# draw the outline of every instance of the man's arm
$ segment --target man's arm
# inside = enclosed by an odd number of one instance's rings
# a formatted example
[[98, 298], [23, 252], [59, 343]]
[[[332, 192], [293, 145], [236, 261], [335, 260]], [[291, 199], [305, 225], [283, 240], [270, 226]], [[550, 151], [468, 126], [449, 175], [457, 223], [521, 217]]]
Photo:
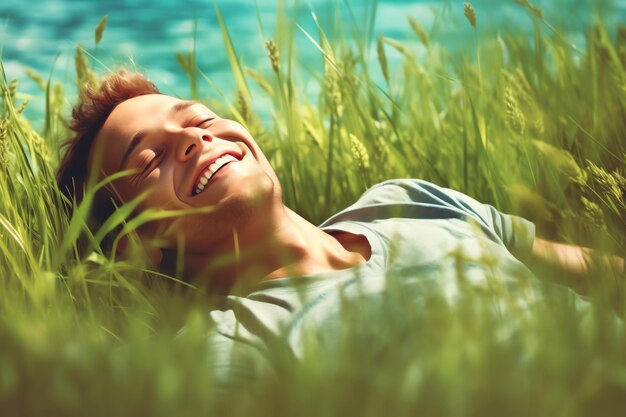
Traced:
[[533, 243], [531, 254], [521, 258], [532, 270], [540, 276], [553, 279], [562, 284], [569, 286], [582, 293], [588, 293], [600, 289], [600, 285], [611, 292], [623, 289], [626, 272], [626, 262], [623, 258], [597, 250], [584, 247], [550, 241], [535, 237]]

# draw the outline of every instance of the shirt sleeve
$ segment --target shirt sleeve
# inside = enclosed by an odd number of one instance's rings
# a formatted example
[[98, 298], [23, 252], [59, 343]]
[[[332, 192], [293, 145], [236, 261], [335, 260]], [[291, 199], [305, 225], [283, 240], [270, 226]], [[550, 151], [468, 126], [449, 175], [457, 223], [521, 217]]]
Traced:
[[530, 221], [521, 217], [500, 212], [492, 206], [483, 204], [484, 210], [486, 211], [485, 215], [489, 217], [494, 229], [496, 233], [502, 240], [505, 246], [515, 255], [525, 255], [531, 253], [535, 235], [535, 225]]
[[[211, 318], [216, 325], [209, 335], [209, 350], [208, 354], [209, 366], [213, 373], [215, 388], [227, 391], [231, 389], [238, 389], [261, 376], [273, 372], [266, 354], [267, 354], [261, 341], [252, 336], [240, 335], [232, 329], [239, 326], [231, 310], [224, 311], [214, 310], [209, 313]], [[241, 333], [247, 333], [246, 329], [242, 328]]]
[[481, 203], [474, 199], [460, 192], [417, 179], [396, 179], [377, 184], [368, 190], [350, 209], [362, 207], [378, 208], [389, 207], [386, 212], [393, 212], [390, 206], [397, 206], [395, 212], [405, 217], [441, 219], [446, 218], [457, 218], [465, 220], [473, 219], [477, 222], [490, 238], [503, 244], [511, 252], [516, 255], [526, 254], [531, 251], [535, 235], [535, 225], [531, 222], [518, 216], [503, 213], [490, 205]]
[[214, 385], [216, 389], [226, 391], [243, 386], [271, 371], [267, 358], [252, 346], [238, 340], [233, 339], [221, 334], [218, 332], [213, 332], [209, 337], [209, 350], [208, 354], [209, 362], [209, 366], [213, 373]]

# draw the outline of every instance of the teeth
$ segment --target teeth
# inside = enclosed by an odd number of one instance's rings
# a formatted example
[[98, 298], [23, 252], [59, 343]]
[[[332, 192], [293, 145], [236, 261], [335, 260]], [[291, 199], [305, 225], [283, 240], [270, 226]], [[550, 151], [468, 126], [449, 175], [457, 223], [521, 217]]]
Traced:
[[234, 156], [227, 154], [216, 159], [208, 168], [201, 177], [197, 186], [195, 190], [196, 195], [203, 191], [208, 182], [215, 172], [225, 164], [237, 160]]

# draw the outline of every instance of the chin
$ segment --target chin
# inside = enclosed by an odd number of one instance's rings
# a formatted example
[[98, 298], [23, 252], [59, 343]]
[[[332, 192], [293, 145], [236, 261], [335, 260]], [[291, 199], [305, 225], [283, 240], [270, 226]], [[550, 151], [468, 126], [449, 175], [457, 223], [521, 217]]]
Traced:
[[272, 179], [268, 174], [257, 176], [236, 193], [224, 201], [224, 206], [231, 206], [231, 209], [236, 209], [237, 205], [240, 210], [248, 211], [256, 216], [260, 213], [266, 213], [270, 210], [272, 205], [276, 203], [277, 199], [281, 202], [281, 189], [279, 184]]
[[194, 236], [191, 240], [202, 239], [197, 242], [188, 242], [189, 247], [204, 247], [203, 252], [208, 253], [215, 249], [215, 245], [220, 245], [227, 242], [232, 242], [233, 230], [237, 230], [238, 234], [249, 232], [256, 233], [267, 224], [268, 213], [274, 209], [276, 205], [282, 204], [280, 185], [267, 174], [262, 174], [247, 182], [247, 186], [240, 188], [221, 201], [214, 212], [198, 217], [189, 229], [194, 231]]

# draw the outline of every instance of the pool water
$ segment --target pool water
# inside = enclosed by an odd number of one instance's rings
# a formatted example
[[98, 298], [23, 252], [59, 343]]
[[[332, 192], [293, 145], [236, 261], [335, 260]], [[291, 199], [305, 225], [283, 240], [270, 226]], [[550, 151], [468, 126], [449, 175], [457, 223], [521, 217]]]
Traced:
[[[219, 8], [227, 24], [237, 51], [245, 65], [268, 72], [270, 68], [259, 27], [260, 19], [266, 37], [273, 37], [276, 17], [276, 0], [188, 0], [184, 2], [169, 0], [153, 0], [149, 2], [134, 0], [32, 0], [26, 3], [21, 0], [1, 0], [0, 5], [0, 44], [3, 62], [9, 79], [20, 79], [20, 90], [32, 96], [28, 115], [35, 123], [43, 117], [43, 97], [36, 84], [25, 76], [25, 68], [33, 68], [47, 78], [54, 62], [54, 78], [61, 80], [71, 89], [73, 84], [73, 62], [76, 45], [80, 44], [95, 57], [94, 68], [100, 72], [121, 66], [135, 67], [147, 73], [165, 93], [184, 97], [189, 95], [189, 84], [175, 57], [175, 52], [188, 52], [193, 48], [195, 31], [197, 64], [221, 90], [232, 97], [234, 86], [214, 8]], [[382, 35], [406, 42], [419, 54], [423, 49], [407, 23], [408, 15], [419, 22], [429, 31], [432, 40], [453, 46], [462, 45], [463, 39], [474, 36], [463, 17], [463, 1], [424, 1], [378, 0], [373, 37]], [[626, 22], [626, 0], [534, 0], [535, 4], [543, 9], [550, 24], [563, 30], [571, 43], [584, 44], [583, 29], [593, 19], [592, 6], [598, 9], [609, 23]], [[477, 12], [479, 36], [494, 36], [514, 26], [530, 33], [533, 24], [527, 13], [513, 0], [472, 1]], [[297, 7], [288, 6], [296, 22], [316, 37], [312, 9], [324, 24], [337, 3], [345, 22], [346, 36], [350, 36], [351, 21], [361, 28], [367, 28], [365, 15], [372, 5], [370, 1], [350, 1], [350, 11], [344, 1], [311, 0], [301, 1]], [[319, 66], [321, 59], [316, 47], [298, 29], [296, 40], [299, 57], [306, 65]], [[108, 23], [100, 46], [94, 47], [94, 29], [104, 15], [108, 15]], [[216, 92], [208, 83], [201, 81], [200, 86], [202, 96], [215, 96]], [[442, 13], [448, 14], [444, 25], [438, 16]]]

